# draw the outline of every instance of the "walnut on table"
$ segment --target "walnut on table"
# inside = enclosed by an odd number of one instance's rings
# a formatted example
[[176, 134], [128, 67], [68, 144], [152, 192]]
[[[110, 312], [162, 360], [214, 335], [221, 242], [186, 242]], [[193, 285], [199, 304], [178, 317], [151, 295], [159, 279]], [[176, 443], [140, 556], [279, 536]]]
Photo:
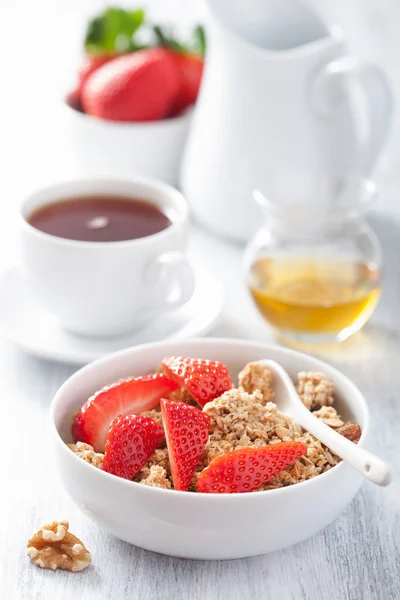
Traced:
[[68, 521], [64, 521], [58, 522], [56, 521], [50, 524], [42, 526], [28, 541], [27, 546], [27, 553], [34, 564], [41, 568], [45, 568], [53, 570], [60, 569], [76, 572], [83, 570], [91, 563], [91, 555], [84, 545], [78, 538], [68, 531], [69, 525]]
[[298, 380], [297, 391], [304, 404], [308, 409], [313, 411], [321, 408], [324, 406], [331, 406], [334, 402], [333, 394], [334, 390], [334, 385], [331, 381], [327, 380], [322, 373], [312, 372], [300, 372], [298, 375]]
[[265, 403], [274, 401], [275, 393], [273, 387], [273, 376], [270, 369], [259, 362], [252, 362], [247, 364], [239, 374], [238, 378], [239, 388], [248, 393], [251, 394], [257, 390], [261, 392]]

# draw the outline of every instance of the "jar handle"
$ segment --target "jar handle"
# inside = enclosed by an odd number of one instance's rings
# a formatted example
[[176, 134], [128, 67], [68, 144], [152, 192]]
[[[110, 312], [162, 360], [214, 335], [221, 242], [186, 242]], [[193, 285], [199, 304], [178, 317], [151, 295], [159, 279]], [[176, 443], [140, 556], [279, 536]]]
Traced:
[[349, 84], [355, 83], [362, 91], [365, 98], [368, 124], [368, 130], [364, 140], [361, 144], [355, 166], [355, 172], [362, 176], [366, 176], [372, 171], [386, 140], [393, 111], [393, 96], [386, 75], [377, 65], [363, 63], [351, 57], [346, 57], [329, 62], [318, 74], [313, 82], [313, 105], [320, 114], [326, 117], [332, 114], [344, 97], [348, 98], [348, 92]]

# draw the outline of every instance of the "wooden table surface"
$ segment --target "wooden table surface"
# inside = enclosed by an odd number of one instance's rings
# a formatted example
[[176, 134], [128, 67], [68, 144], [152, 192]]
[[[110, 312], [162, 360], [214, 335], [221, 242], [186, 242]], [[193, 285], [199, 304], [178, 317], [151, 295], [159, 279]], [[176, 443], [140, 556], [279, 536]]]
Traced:
[[[61, 486], [54, 465], [49, 429], [49, 403], [58, 386], [75, 370], [71, 367], [38, 359], [0, 341], [0, 396], [2, 435], [0, 503], [0, 600], [101, 600], [105, 599], [176, 600], [394, 600], [400, 598], [400, 324], [400, 179], [397, 149], [400, 141], [400, 129], [396, 118], [391, 140], [375, 176], [382, 192], [380, 203], [371, 220], [384, 246], [385, 272], [382, 302], [365, 330], [338, 348], [321, 350], [320, 355], [351, 377], [366, 396], [372, 413], [373, 449], [394, 465], [394, 482], [383, 490], [366, 483], [346, 511], [328, 528], [308, 540], [284, 551], [248, 559], [232, 561], [189, 561], [162, 556], [130, 546], [102, 532], [79, 512]], [[77, 27], [99, 2], [55, 0], [39, 0], [35, 3], [17, 2], [9, 7], [15, 28], [4, 27], [7, 47], [16, 44], [15, 61], [31, 85], [28, 91], [13, 67], [5, 67], [17, 92], [6, 97], [0, 112], [2, 139], [6, 140], [9, 160], [0, 177], [0, 258], [2, 267], [19, 260], [16, 227], [17, 203], [21, 195], [39, 182], [73, 174], [61, 141], [45, 125], [46, 104], [40, 87], [50, 80], [61, 84], [71, 56], [77, 44]], [[395, 93], [400, 93], [400, 38], [399, 33], [400, 5], [397, 0], [352, 0], [336, 0], [334, 11], [338, 21], [346, 28], [353, 51], [382, 63], [392, 79]], [[212, 238], [194, 228], [191, 240], [191, 252], [209, 256], [227, 291], [226, 307], [214, 334], [271, 341], [271, 335], [254, 311], [241, 282], [241, 249]], [[44, 571], [33, 566], [25, 555], [25, 544], [33, 529], [53, 519], [69, 519], [72, 531], [84, 540], [93, 555], [93, 566], [80, 574]], [[190, 16], [192, 9], [189, 0], [170, 0], [179, 15]], [[21, 30], [33, 44], [31, 49], [16, 42], [15, 29], [22, 19]], [[48, 35], [55, 52], [45, 54], [45, 23], [52, 23]], [[37, 64], [42, 62], [47, 70], [45, 76]]]

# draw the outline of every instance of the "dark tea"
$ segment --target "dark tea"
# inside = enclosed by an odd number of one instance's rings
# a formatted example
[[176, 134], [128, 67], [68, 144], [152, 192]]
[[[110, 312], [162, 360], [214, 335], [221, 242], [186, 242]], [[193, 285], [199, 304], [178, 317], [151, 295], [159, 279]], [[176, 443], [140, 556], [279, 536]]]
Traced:
[[31, 214], [28, 221], [32, 226], [41, 231], [51, 235], [72, 240], [94, 242], [112, 242], [137, 239], [157, 233], [167, 228], [171, 223], [170, 219], [154, 204], [140, 199], [111, 195], [92, 195], [61, 200], [42, 206]]

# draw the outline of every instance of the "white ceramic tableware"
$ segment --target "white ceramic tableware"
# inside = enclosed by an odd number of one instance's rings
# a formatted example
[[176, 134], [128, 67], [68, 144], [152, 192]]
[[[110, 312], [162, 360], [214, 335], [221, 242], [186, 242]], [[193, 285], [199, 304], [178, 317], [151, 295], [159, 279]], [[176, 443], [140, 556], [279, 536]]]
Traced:
[[[184, 254], [188, 213], [184, 197], [175, 189], [158, 181], [136, 177], [129, 180], [117, 179], [86, 179], [55, 184], [30, 194], [24, 201], [21, 208], [21, 234], [24, 265], [32, 288], [43, 307], [57, 317], [63, 327], [74, 333], [96, 336], [117, 335], [125, 334], [144, 324], [158, 314], [185, 304], [193, 294], [194, 286], [193, 270]], [[43, 233], [29, 224], [28, 220], [33, 211], [46, 204], [62, 200], [91, 194], [108, 195], [118, 195], [150, 201], [161, 209], [171, 219], [171, 225], [158, 233], [137, 239], [117, 242], [90, 242], [70, 240]]]
[[391, 467], [375, 455], [360, 447], [337, 432], [315, 416], [302, 402], [291, 379], [283, 367], [274, 361], [266, 359], [259, 362], [273, 371], [275, 386], [275, 401], [280, 412], [291, 417], [304, 429], [312, 434], [337, 455], [344, 459], [367, 479], [375, 484], [386, 486], [391, 482]]
[[294, 380], [298, 371], [321, 371], [336, 385], [337, 410], [345, 420], [350, 419], [359, 424], [362, 430], [359, 447], [365, 448], [370, 429], [368, 408], [362, 394], [350, 380], [334, 368], [310, 356], [281, 347], [230, 339], [214, 339], [210, 338], [181, 342], [164, 342], [131, 348], [96, 361], [76, 373], [64, 383], [55, 396], [51, 409], [55, 446], [55, 464], [67, 492], [80, 509], [106, 531], [128, 542], [149, 550], [174, 556], [198, 559], [225, 559], [240, 558], [275, 551], [301, 541], [325, 527], [335, 519], [357, 493], [363, 479], [348, 463], [342, 462], [327, 472], [307, 481], [288, 487], [259, 492], [236, 494], [205, 494], [175, 491], [154, 488], [119, 478], [95, 468], [73, 454], [64, 443], [71, 441], [71, 422], [83, 402], [97, 390], [119, 379], [150, 372], [158, 368], [162, 358], [168, 355], [182, 355], [220, 360], [227, 365], [234, 380], [247, 362], [266, 358], [277, 361]]
[[223, 308], [224, 296], [224, 287], [205, 261], [191, 260], [195, 277], [195, 288], [192, 298], [183, 306], [158, 315], [136, 330], [119, 336], [94, 337], [75, 335], [65, 330], [53, 316], [38, 303], [30, 287], [25, 273], [19, 265], [0, 273], [0, 336], [27, 352], [48, 360], [82, 366], [92, 361], [122, 349], [136, 345], [164, 340], [182, 340], [208, 334], [216, 324]]
[[178, 117], [152, 122], [134, 123], [107, 121], [82, 113], [69, 106], [63, 98], [60, 108], [60, 119], [64, 126], [66, 139], [62, 140], [65, 145], [69, 139], [77, 171], [84, 176], [130, 177], [136, 174], [157, 179], [173, 185], [177, 185], [179, 171], [184, 145], [192, 114], [190, 109]]
[[[347, 56], [344, 36], [337, 27], [331, 27], [307, 4], [299, 0], [206, 0], [208, 25], [207, 34], [208, 45], [204, 76], [182, 164], [181, 187], [197, 219], [219, 235], [245, 242], [256, 229], [259, 216], [251, 198], [251, 191], [257, 186], [277, 202], [288, 204], [305, 203], [311, 198], [323, 197], [326, 190], [346, 176], [365, 176], [370, 173], [385, 140], [392, 113], [392, 97], [384, 74], [376, 66], [363, 64]], [[363, 99], [354, 111], [353, 105], [362, 95]]]

